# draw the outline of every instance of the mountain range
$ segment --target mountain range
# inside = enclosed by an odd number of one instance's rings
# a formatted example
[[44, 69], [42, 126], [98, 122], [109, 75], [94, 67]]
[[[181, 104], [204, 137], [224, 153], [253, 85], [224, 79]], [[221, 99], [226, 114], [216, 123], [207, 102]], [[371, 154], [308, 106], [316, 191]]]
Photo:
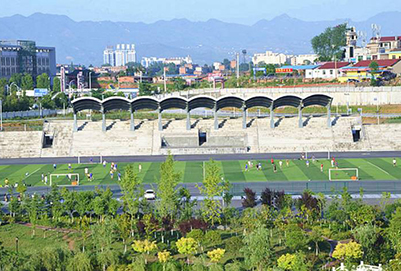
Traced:
[[249, 56], [257, 52], [263, 52], [267, 50], [292, 54], [304, 54], [312, 52], [310, 40], [330, 26], [334, 26], [346, 22], [360, 30], [365, 31], [368, 39], [372, 36], [371, 25], [374, 23], [381, 26], [381, 35], [401, 35], [401, 12], [396, 11], [377, 14], [365, 21], [355, 22], [349, 19], [344, 19], [321, 21], [303, 21], [284, 14], [269, 20], [261, 20], [252, 25], [228, 23], [213, 19], [203, 22], [195, 22], [184, 19], [176, 19], [168, 21], [159, 21], [148, 24], [139, 22], [85, 21], [75, 21], [64, 15], [57, 15], [38, 13], [27, 16], [16, 15], [0, 18], [0, 40], [17, 39], [35, 40], [38, 45], [56, 47], [57, 63], [73, 63], [101, 65], [103, 60], [103, 51], [106, 46], [115, 45], [121, 43], [136, 44], [138, 60], [145, 56], [166, 57], [175, 57], [191, 55], [195, 63], [203, 64], [215, 61], [221, 61], [225, 58], [233, 59], [234, 53], [246, 49]]

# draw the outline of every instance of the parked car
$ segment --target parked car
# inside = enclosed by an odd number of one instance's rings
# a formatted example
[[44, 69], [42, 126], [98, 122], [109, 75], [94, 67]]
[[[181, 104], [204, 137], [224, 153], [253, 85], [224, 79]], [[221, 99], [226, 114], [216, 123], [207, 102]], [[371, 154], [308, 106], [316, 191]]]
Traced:
[[154, 200], [156, 199], [156, 195], [154, 190], [150, 189], [148, 190], [146, 190], [144, 194], [144, 198], [147, 200]]
[[385, 81], [389, 81], [397, 77], [398, 76], [394, 73], [389, 71], [385, 71], [377, 78], [379, 78]]
[[360, 81], [356, 79], [348, 79], [347, 82], [350, 83], [359, 83]]

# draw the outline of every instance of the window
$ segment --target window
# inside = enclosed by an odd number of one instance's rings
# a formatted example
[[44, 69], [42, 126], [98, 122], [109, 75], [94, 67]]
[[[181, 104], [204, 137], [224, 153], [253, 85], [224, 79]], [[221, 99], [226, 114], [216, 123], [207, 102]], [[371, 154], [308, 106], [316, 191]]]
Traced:
[[326, 75], [326, 71], [324, 69], [323, 71], [323, 75]]
[[8, 57], [6, 57], [6, 65], [9, 66], [10, 66], [10, 58]]
[[330, 75], [333, 75], [333, 70], [330, 70]]

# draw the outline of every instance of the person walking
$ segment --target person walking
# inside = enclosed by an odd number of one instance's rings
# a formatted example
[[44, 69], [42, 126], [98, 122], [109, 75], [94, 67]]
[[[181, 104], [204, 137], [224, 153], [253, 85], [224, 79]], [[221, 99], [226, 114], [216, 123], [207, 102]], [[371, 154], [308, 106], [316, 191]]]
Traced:
[[393, 158], [393, 166], [396, 167], [396, 164], [397, 162], [395, 158]]
[[282, 165], [283, 163], [281, 159], [279, 162], [280, 170], [282, 167]]
[[277, 172], [277, 168], [275, 164], [273, 164], [273, 170], [275, 174]]
[[323, 172], [323, 168], [324, 166], [322, 162], [320, 167], [321, 171], [322, 172]]

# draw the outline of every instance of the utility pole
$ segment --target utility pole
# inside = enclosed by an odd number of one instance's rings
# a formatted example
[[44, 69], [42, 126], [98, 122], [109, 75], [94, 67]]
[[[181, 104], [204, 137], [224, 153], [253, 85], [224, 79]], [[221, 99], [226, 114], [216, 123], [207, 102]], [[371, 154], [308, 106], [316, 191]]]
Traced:
[[90, 92], [92, 90], [91, 77], [92, 72], [89, 72], [89, 86]]
[[163, 67], [164, 75], [163, 74], [164, 84], [164, 93], [167, 93], [166, 76], [166, 71], [165, 67]]
[[236, 53], [236, 61], [237, 67], [236, 65], [237, 71], [236, 69], [237, 73], [237, 87], [239, 87], [239, 53]]

